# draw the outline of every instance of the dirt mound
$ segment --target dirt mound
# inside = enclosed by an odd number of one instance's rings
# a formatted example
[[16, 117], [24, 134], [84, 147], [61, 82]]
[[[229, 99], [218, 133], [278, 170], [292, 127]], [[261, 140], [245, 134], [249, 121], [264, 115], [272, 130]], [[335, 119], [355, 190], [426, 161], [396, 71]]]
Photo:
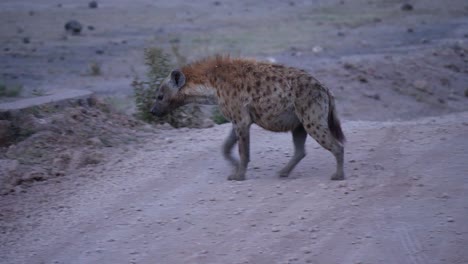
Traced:
[[42, 106], [25, 110], [12, 114], [4, 114], [3, 121], [3, 137], [0, 158], [1, 169], [0, 174], [0, 193], [7, 193], [15, 190], [15, 186], [21, 185], [26, 186], [36, 181], [42, 181], [54, 177], [62, 176], [75, 169], [104, 162], [106, 158], [106, 153], [110, 147], [131, 143], [138, 143], [139, 136], [150, 128], [142, 122], [112, 110], [109, 106], [98, 99], [92, 97], [91, 99], [62, 109], [56, 109], [52, 106]]

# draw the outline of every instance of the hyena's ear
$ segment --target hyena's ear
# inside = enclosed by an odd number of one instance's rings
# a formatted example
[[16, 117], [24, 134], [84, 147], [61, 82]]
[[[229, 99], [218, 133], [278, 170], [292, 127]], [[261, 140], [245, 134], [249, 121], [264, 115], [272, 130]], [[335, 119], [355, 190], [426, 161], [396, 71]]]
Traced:
[[181, 88], [185, 85], [185, 75], [178, 69], [176, 69], [171, 72], [171, 81], [175, 89], [179, 90]]

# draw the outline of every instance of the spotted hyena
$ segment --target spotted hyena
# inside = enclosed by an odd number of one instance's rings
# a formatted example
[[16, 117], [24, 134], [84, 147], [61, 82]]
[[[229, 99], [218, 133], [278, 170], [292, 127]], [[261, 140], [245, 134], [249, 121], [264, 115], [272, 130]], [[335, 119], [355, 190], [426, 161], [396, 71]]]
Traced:
[[[267, 130], [278, 132], [292, 131], [295, 153], [287, 165], [279, 172], [279, 176], [286, 177], [306, 154], [305, 149], [305, 142], [308, 134], [314, 138], [318, 143], [333, 154], [336, 158], [337, 168], [331, 179], [336, 180], [344, 180], [343, 168], [344, 150], [343, 144], [345, 139], [337, 115], [333, 96], [329, 90], [305, 71], [296, 68], [270, 63], [244, 59], [237, 59], [220, 56], [216, 56], [193, 63], [179, 69], [173, 70], [163, 82], [156, 94], [156, 99], [151, 111], [154, 115], [161, 116], [180, 106], [189, 103], [218, 104], [224, 116], [232, 122], [232, 129], [223, 146], [224, 157], [234, 166], [234, 173], [227, 178], [231, 180], [244, 180], [247, 167], [249, 161], [250, 127], [253, 123]], [[235, 159], [231, 154], [233, 146], [238, 143], [240, 162]]]

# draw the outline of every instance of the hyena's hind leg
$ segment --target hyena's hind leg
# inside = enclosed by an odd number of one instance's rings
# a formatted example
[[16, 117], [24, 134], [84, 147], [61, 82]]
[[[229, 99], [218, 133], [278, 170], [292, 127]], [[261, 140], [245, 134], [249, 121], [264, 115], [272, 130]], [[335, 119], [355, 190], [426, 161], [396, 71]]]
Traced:
[[228, 136], [225, 140], [222, 150], [224, 158], [234, 167], [237, 168], [239, 164], [238, 160], [235, 159], [232, 155], [232, 151], [234, 147], [238, 140], [238, 137], [234, 128], [232, 128]]
[[320, 122], [319, 124], [315, 124], [309, 123], [305, 124], [305, 128], [309, 135], [313, 137], [320, 145], [331, 152], [334, 156], [336, 160], [336, 172], [332, 175], [331, 180], [342, 180], [345, 178], [344, 171], [344, 149], [343, 144], [333, 137], [326, 123]]
[[292, 131], [293, 141], [295, 150], [294, 155], [288, 163], [284, 168], [280, 170], [279, 175], [281, 177], [287, 177], [294, 168], [306, 155], [305, 148], [305, 144], [307, 137], [307, 133], [303, 126], [301, 125], [300, 125]]
[[345, 140], [340, 124], [339, 120], [336, 115], [333, 97], [327, 97], [323, 100], [312, 103], [308, 109], [301, 111], [301, 120], [306, 131], [311, 136], [323, 147], [331, 152], [334, 156], [336, 160], [336, 171], [331, 178], [333, 180], [342, 180], [345, 178], [344, 169], [344, 149], [343, 145]]

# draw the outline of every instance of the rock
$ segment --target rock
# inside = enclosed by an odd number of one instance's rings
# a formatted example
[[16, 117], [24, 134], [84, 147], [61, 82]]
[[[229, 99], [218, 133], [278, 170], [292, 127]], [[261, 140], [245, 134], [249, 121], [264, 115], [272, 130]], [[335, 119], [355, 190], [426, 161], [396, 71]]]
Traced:
[[363, 94], [367, 97], [375, 100], [380, 100], [380, 95], [376, 93], [377, 94]]
[[96, 29], [95, 28], [93, 25], [89, 25], [87, 26], [88, 30], [92, 31]]
[[321, 53], [323, 50], [324, 49], [320, 46], [314, 46], [312, 49], [313, 52], [316, 53]]
[[97, 1], [93, 1], [89, 2], [88, 6], [89, 8], [94, 9], [98, 7], [98, 5]]
[[24, 173], [22, 177], [21, 176], [21, 181], [23, 182], [42, 181], [46, 179], [47, 177], [47, 173], [42, 170], [38, 169], [37, 169]]
[[94, 137], [87, 140], [87, 142], [88, 145], [98, 146], [100, 147], [104, 145], [100, 138], [98, 137]]
[[362, 83], [367, 83], [368, 81], [366, 77], [362, 76], [358, 76], [358, 80]]
[[30, 38], [28, 37], [24, 37], [22, 40], [23, 43], [25, 44], [29, 44], [30, 42]]
[[466, 88], [464, 93], [465, 97], [468, 97], [468, 88]]
[[410, 3], [406, 3], [402, 5], [401, 8], [402, 11], [412, 11], [414, 9], [413, 5], [409, 4]]
[[67, 32], [72, 34], [73, 35], [77, 35], [81, 33], [82, 27], [81, 23], [75, 20], [71, 20], [67, 22], [64, 27]]

